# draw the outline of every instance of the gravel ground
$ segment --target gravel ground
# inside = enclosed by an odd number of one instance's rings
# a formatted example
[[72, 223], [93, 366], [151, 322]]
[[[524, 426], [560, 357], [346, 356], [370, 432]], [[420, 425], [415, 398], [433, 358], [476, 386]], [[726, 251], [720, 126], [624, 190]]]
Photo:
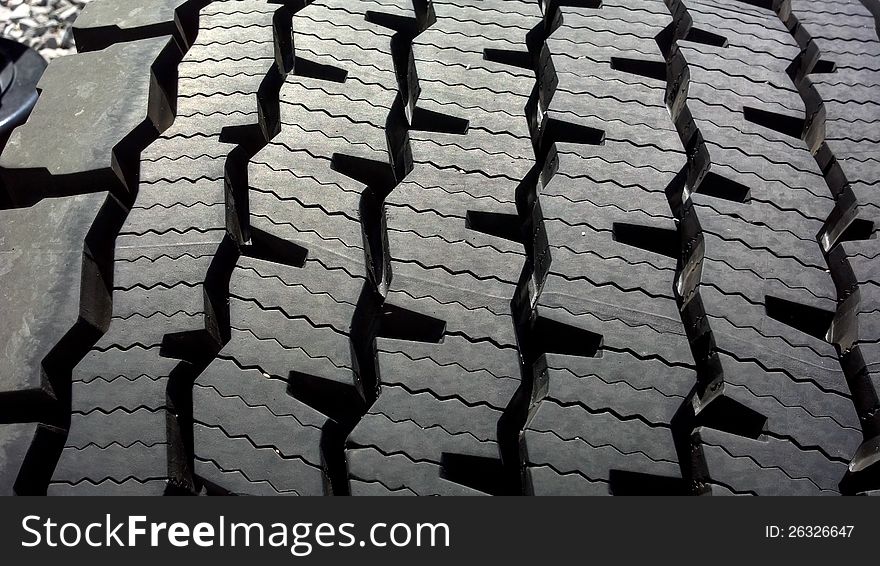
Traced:
[[19, 41], [36, 49], [48, 60], [71, 53], [75, 51], [71, 27], [83, 6], [91, 0], [0, 0], [0, 36]]

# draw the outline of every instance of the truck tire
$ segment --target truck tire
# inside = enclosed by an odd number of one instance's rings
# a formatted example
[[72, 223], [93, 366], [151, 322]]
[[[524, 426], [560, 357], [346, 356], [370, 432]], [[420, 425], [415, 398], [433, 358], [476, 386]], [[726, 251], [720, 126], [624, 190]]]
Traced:
[[880, 216], [880, 47], [873, 0], [608, 0], [94, 0], [74, 26], [80, 53], [50, 63], [30, 120], [13, 132], [0, 158], [0, 423], [0, 492], [21, 494], [394, 495], [782, 495], [857, 494], [880, 490], [880, 273], [875, 222]]

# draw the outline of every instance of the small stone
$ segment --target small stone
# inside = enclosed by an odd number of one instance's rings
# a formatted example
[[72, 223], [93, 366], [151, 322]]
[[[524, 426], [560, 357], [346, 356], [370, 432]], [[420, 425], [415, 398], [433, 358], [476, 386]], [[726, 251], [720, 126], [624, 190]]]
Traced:
[[61, 46], [66, 49], [74, 47], [73, 40], [73, 34], [71, 28], [66, 28], [61, 37]]
[[68, 23], [72, 24], [76, 18], [79, 12], [79, 8], [75, 6], [70, 6], [57, 14], [57, 18], [62, 21]]
[[19, 20], [26, 18], [30, 15], [30, 10], [27, 5], [21, 4], [16, 7], [12, 12], [10, 16], [10, 20], [14, 21]]

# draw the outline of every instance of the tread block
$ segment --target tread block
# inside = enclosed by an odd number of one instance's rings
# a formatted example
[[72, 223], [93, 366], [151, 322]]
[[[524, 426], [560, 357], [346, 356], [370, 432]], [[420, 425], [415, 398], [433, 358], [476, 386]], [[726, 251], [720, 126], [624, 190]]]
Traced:
[[801, 451], [789, 441], [770, 438], [754, 440], [700, 427], [695, 433], [704, 454], [710, 477], [715, 481], [737, 493], [748, 493], [762, 495], [825, 495], [838, 493], [837, 485], [846, 470], [846, 463], [839, 461], [830, 461], [817, 452]]
[[[84, 243], [102, 209], [109, 203], [118, 216], [122, 214], [115, 200], [104, 192], [61, 199], [47, 199], [29, 208], [0, 210], [0, 288], [0, 307], [4, 322], [0, 330], [0, 340], [4, 353], [0, 360], [0, 398], [12, 392], [32, 392], [52, 396], [52, 385], [47, 382], [42, 364], [44, 359], [82, 319], [84, 328], [105, 329], [109, 321], [109, 289], [83, 279], [84, 271], [92, 262], [87, 258], [88, 248]], [[108, 234], [95, 230], [97, 237], [105, 241]]]
[[0, 467], [0, 496], [11, 496], [16, 494], [15, 487], [27, 454], [35, 435], [38, 425], [34, 423], [27, 423], [23, 424], [0, 424], [0, 462], [4, 463]]
[[99, 50], [118, 42], [137, 40], [151, 37], [176, 35], [182, 32], [177, 15], [178, 9], [187, 4], [205, 4], [197, 0], [94, 0], [85, 6], [75, 22], [73, 28], [74, 39], [79, 52]]
[[[0, 159], [0, 176], [13, 203], [23, 205], [36, 202], [42, 198], [103, 190], [131, 190], [131, 171], [120, 164], [119, 146], [124, 143], [128, 145], [146, 137], [142, 129], [162, 131], [170, 119], [170, 105], [155, 80], [153, 65], [165, 50], [176, 50], [167, 36], [111, 46], [100, 52], [79, 54], [57, 59], [48, 67], [38, 86], [42, 94], [28, 121], [14, 131]], [[55, 126], [59, 121], [65, 124], [65, 133], [60, 136]]]

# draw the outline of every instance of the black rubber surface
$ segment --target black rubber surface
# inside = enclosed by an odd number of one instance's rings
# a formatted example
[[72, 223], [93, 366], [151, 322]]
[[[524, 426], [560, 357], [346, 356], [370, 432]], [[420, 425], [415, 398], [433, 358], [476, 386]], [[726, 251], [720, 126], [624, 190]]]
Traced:
[[75, 26], [81, 53], [50, 64], [32, 119], [14, 133], [0, 160], [0, 310], [0, 455], [0, 492], [60, 494], [475, 495], [535, 494], [854, 494], [880, 489], [880, 289], [875, 217], [880, 209], [880, 47], [872, 2], [803, 0], [381, 0], [132, 2], [96, 0]]
[[0, 38], [0, 152], [4, 146], [12, 130], [24, 122], [33, 108], [38, 98], [37, 85], [39, 79], [46, 67], [46, 62], [37, 52], [23, 44], [4, 38]]

